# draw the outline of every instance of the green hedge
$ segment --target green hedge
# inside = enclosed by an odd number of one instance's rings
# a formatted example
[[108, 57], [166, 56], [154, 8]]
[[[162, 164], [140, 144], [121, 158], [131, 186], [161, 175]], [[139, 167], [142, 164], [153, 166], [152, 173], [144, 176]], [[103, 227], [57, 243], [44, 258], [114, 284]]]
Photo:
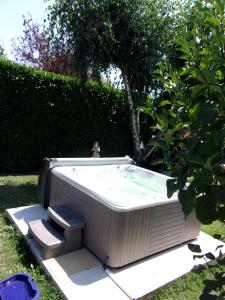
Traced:
[[129, 124], [128, 110], [125, 104], [123, 94], [108, 84], [101, 84], [91, 81], [87, 82], [85, 86], [81, 88], [79, 80], [22, 66], [4, 59], [0, 59], [0, 168], [0, 172], [38, 171], [42, 157], [85, 157], [90, 156], [91, 147], [96, 140], [101, 144], [101, 156], [123, 156], [127, 154], [131, 154], [132, 142]]

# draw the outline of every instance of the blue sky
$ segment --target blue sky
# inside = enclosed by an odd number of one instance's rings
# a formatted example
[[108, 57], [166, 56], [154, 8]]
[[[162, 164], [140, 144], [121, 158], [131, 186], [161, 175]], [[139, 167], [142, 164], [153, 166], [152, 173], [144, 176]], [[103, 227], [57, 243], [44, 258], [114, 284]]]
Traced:
[[42, 0], [0, 0], [0, 43], [3, 47], [8, 58], [13, 59], [11, 52], [10, 54], [11, 48], [11, 39], [18, 36], [22, 34], [23, 29], [22, 25], [23, 21], [22, 15], [28, 16], [29, 12], [35, 22], [42, 23], [47, 14], [46, 11], [47, 4]]

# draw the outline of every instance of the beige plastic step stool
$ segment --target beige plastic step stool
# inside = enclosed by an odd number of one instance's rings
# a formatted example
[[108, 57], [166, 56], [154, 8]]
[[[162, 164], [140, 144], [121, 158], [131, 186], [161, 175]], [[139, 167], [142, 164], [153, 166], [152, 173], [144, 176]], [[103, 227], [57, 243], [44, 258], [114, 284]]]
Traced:
[[61, 205], [56, 206], [48, 208], [48, 221], [42, 219], [29, 222], [29, 235], [35, 239], [42, 249], [42, 257], [45, 259], [57, 256], [66, 253], [77, 250], [81, 248], [82, 240], [82, 228], [86, 227], [79, 215], [68, 207]]

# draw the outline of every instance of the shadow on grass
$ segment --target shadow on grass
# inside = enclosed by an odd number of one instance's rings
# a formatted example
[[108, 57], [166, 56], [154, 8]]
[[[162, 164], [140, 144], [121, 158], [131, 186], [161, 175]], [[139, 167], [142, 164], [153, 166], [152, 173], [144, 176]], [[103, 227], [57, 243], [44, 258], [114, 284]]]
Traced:
[[27, 182], [29, 183], [24, 183], [17, 185], [12, 185], [7, 183], [3, 185], [0, 185], [0, 213], [4, 213], [5, 209], [10, 208], [22, 206], [30, 205], [38, 203], [37, 189], [37, 185], [35, 183], [31, 183]]

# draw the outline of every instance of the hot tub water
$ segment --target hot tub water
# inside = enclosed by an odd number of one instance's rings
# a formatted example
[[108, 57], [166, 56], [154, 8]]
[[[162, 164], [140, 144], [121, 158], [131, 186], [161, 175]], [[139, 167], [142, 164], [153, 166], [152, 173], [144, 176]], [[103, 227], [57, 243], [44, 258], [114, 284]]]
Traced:
[[91, 192], [93, 192], [105, 198], [111, 203], [116, 204], [117, 207], [133, 207], [150, 205], [148, 203], [156, 204], [160, 201], [165, 201], [167, 198], [166, 183], [167, 177], [148, 170], [144, 170], [138, 167], [130, 165], [108, 165], [106, 166], [77, 166], [72, 168], [70, 167], [60, 167], [60, 172], [62, 173], [78, 184]]

